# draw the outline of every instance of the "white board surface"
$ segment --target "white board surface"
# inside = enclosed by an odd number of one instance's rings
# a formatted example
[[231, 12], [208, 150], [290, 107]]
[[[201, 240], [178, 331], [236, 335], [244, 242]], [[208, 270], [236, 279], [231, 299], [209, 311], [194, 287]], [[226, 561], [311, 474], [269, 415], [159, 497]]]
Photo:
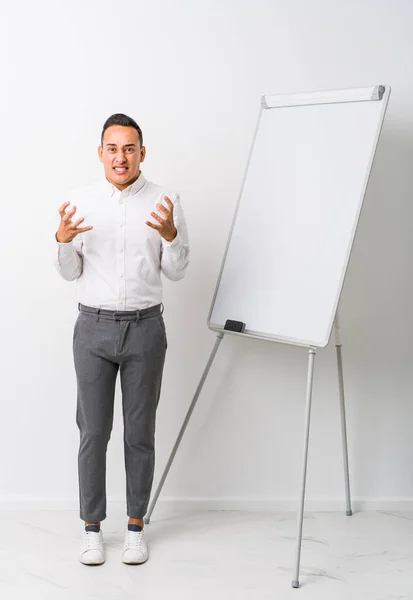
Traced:
[[328, 343], [339, 299], [390, 90], [386, 85], [381, 100], [340, 100], [340, 91], [334, 101], [327, 103], [321, 92], [319, 103], [315, 93], [311, 104], [294, 104], [288, 95], [292, 105], [268, 108], [263, 105], [247, 169], [208, 320], [208, 327], [221, 332], [227, 319], [243, 321], [246, 325], [245, 334], [301, 345], [323, 347]]

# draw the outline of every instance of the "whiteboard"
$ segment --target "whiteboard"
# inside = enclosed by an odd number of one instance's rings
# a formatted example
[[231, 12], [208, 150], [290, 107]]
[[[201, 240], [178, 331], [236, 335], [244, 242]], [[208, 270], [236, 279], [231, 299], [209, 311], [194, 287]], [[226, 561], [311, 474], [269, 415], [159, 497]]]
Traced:
[[223, 331], [227, 319], [242, 321], [245, 325], [244, 334], [276, 341], [307, 346], [324, 347], [329, 341], [376, 148], [390, 92], [390, 86], [373, 87], [283, 96], [264, 96], [257, 128], [208, 319], [208, 326], [214, 331]]

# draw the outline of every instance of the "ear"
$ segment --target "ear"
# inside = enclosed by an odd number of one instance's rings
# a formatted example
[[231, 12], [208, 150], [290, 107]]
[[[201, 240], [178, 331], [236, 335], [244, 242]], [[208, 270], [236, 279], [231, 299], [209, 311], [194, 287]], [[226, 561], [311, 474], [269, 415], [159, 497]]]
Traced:
[[103, 162], [103, 156], [102, 158], [103, 153], [103, 149], [102, 146], [99, 146], [98, 149], [98, 155], [101, 162]]
[[146, 147], [144, 146], [142, 146], [140, 150], [140, 162], [143, 162], [145, 160], [146, 154]]

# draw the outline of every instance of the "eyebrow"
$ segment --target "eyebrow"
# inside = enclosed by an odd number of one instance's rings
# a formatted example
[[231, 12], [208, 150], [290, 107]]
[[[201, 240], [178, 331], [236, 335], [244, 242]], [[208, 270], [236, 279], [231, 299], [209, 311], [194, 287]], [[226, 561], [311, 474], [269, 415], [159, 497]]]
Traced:
[[[127, 145], [123, 146], [124, 148], [129, 147], [136, 147], [136, 144], [132, 143], [128, 144], [125, 144]], [[116, 148], [116, 144], [114, 143], [107, 143], [106, 146], [115, 146]]]

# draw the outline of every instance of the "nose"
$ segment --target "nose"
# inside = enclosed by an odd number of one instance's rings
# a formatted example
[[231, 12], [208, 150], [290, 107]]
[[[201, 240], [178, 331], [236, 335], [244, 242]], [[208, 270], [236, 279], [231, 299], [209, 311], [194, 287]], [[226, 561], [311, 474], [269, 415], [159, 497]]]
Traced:
[[125, 153], [121, 150], [120, 150], [116, 153], [115, 160], [115, 164], [117, 165], [121, 165], [126, 163], [126, 158]]

